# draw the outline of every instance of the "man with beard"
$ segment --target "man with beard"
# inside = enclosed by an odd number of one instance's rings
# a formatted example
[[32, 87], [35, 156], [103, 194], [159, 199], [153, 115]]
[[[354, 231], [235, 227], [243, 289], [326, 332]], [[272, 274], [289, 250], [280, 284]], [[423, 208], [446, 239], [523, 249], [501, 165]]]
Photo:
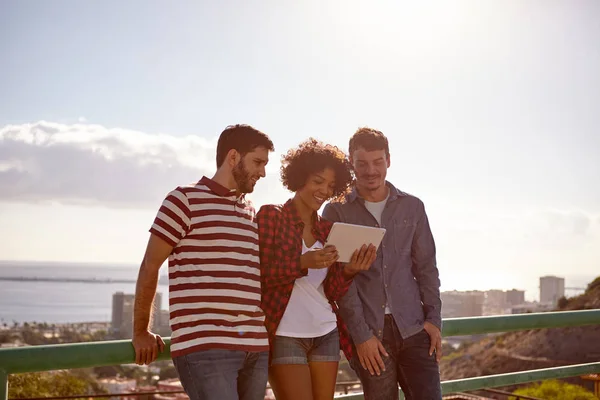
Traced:
[[133, 344], [136, 356], [136, 363], [140, 365], [152, 363], [164, 348], [164, 341], [150, 330], [150, 315], [161, 265], [169, 258], [169, 294], [171, 337], [171, 356], [185, 391], [192, 400], [264, 400], [268, 374], [268, 338], [264, 323], [264, 314], [260, 307], [261, 295], [258, 234], [254, 208], [244, 195], [252, 192], [257, 181], [264, 176], [269, 153], [275, 149], [268, 136], [248, 125], [228, 126], [220, 135], [216, 156], [217, 170], [212, 178], [204, 177], [196, 183], [176, 188], [166, 196], [150, 229], [150, 236], [137, 281], [134, 310]]
[[356, 275], [346, 295], [338, 302], [341, 316], [347, 326], [352, 343], [352, 351], [348, 356], [351, 365], [361, 379], [365, 399], [397, 400], [399, 383], [407, 399], [438, 400], [442, 398], [438, 363], [441, 357], [441, 307], [439, 274], [436, 263], [436, 248], [422, 200], [399, 190], [386, 180], [387, 170], [390, 166], [389, 140], [380, 132], [370, 128], [360, 128], [349, 140], [349, 158], [355, 173], [355, 187], [341, 201], [330, 203], [324, 208], [323, 217], [328, 220], [386, 228], [386, 233], [372, 267]]

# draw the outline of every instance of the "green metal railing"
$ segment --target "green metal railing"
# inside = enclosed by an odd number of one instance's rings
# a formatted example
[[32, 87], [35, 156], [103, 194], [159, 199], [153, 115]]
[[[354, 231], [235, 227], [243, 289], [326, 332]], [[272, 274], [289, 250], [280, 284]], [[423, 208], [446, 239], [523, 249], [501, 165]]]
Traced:
[[[134, 363], [135, 355], [130, 339], [116, 341], [93, 342], [0, 349], [0, 400], [7, 400], [8, 392], [7, 380], [8, 374], [54, 370], [82, 368]], [[600, 310], [584, 310], [578, 311], [551, 312], [510, 315], [445, 319], [443, 333], [444, 337], [453, 336], [504, 332], [534, 329], [592, 325], [600, 325]], [[455, 393], [493, 387], [499, 387], [548, 379], [568, 377], [600, 372], [600, 362], [584, 364], [463, 379], [442, 382], [443, 393]], [[166, 349], [160, 354], [159, 359], [169, 359], [170, 340], [165, 338]], [[362, 395], [354, 395], [339, 396], [340, 399], [363, 399]]]

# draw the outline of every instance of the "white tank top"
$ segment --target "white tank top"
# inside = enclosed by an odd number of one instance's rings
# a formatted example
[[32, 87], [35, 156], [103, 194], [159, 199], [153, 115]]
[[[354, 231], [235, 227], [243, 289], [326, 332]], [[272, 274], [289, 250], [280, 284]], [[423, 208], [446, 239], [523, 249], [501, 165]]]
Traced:
[[[324, 281], [327, 275], [328, 269], [325, 268], [321, 269], [308, 269], [308, 274], [301, 278], [296, 279], [289, 302], [277, 330], [276, 334], [280, 336], [296, 337], [301, 338], [312, 338], [322, 336], [332, 331], [337, 327], [336, 316], [324, 293]], [[307, 248], [303, 240], [302, 251], [302, 255], [308, 251], [315, 250], [323, 248], [322, 242], [317, 241], [311, 248]]]

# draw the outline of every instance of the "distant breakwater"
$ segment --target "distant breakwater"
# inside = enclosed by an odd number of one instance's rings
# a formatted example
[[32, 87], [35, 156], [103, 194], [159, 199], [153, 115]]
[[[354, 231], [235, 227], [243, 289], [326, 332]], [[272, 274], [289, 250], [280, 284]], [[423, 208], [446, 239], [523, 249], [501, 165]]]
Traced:
[[[0, 281], [27, 282], [46, 282], [69, 283], [87, 283], [110, 284], [132, 283], [136, 283], [136, 279], [123, 279], [101, 278], [75, 278], [59, 277], [55, 278], [51, 277], [0, 277]], [[168, 278], [165, 276], [161, 276], [158, 284], [168, 284]]]

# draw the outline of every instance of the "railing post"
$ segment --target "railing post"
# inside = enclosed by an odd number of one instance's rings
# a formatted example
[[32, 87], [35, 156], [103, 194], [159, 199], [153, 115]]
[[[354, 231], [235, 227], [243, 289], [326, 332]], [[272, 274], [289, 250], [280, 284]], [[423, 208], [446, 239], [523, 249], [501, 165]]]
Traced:
[[8, 398], [8, 373], [0, 368], [0, 400], [7, 400]]

